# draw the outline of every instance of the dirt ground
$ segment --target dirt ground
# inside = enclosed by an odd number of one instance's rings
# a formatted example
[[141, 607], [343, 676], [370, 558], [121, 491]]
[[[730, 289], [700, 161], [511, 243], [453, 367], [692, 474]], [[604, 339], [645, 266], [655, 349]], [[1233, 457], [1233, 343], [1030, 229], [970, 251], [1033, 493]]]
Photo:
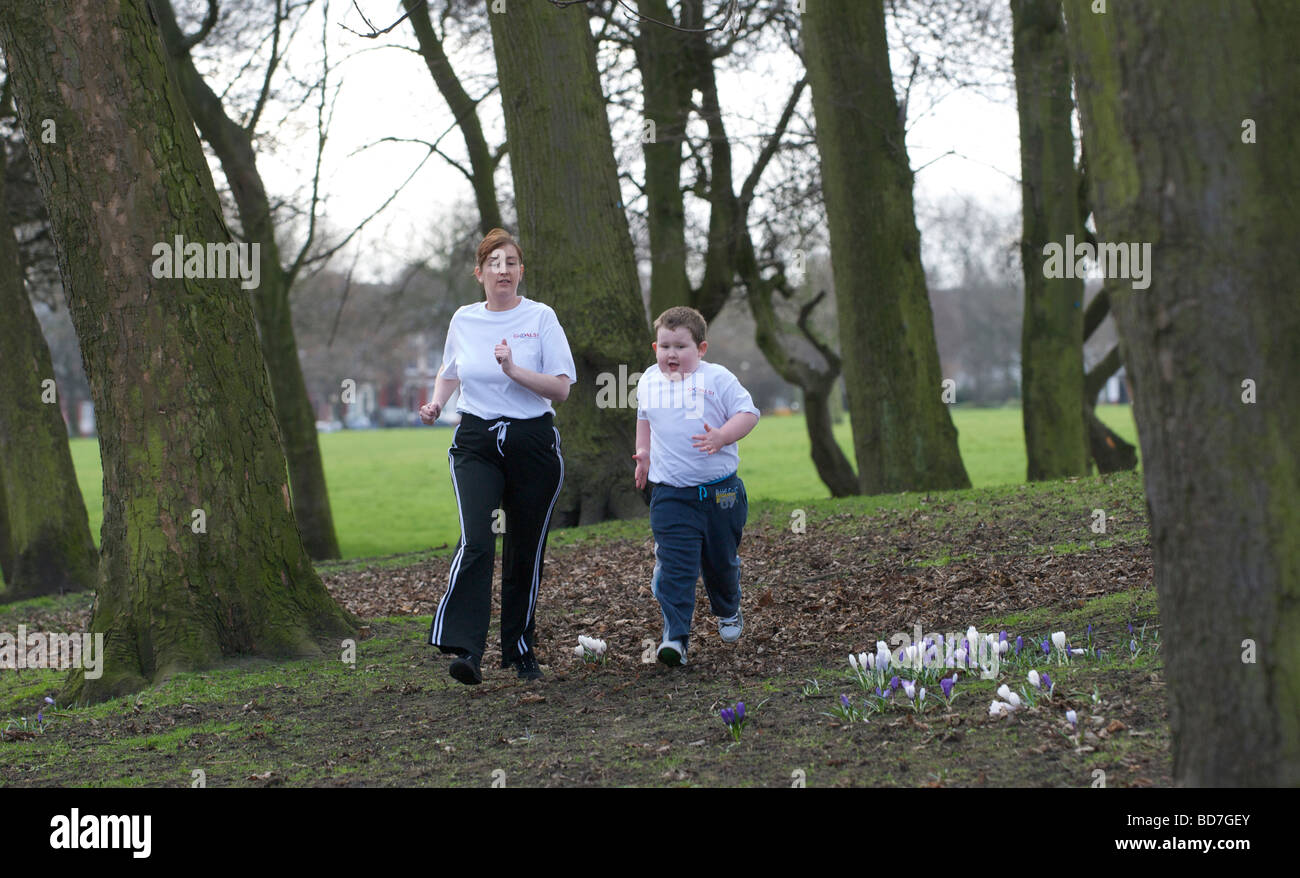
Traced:
[[[651, 538], [585, 541], [549, 550], [538, 605], [537, 644], [546, 678], [529, 684], [500, 668], [494, 623], [480, 687], [462, 687], [447, 676], [449, 658], [424, 644], [430, 617], [446, 584], [448, 556], [402, 566], [355, 565], [323, 577], [337, 599], [370, 623], [352, 664], [330, 659], [279, 665], [259, 661], [174, 679], [140, 696], [85, 710], [53, 711], [55, 721], [40, 735], [11, 726], [0, 743], [0, 782], [9, 785], [192, 785], [199, 776], [209, 786], [319, 785], [1088, 786], [1169, 786], [1171, 768], [1150, 554], [1132, 486], [1125, 509], [1108, 496], [1108, 508], [1128, 528], [1098, 536], [1085, 527], [1093, 495], [1009, 494], [877, 512], [823, 516], [795, 534], [779, 508], [752, 519], [743, 544], [745, 636], [734, 646], [720, 642], [701, 587], [688, 666], [671, 670], [653, 661], [661, 621], [650, 588]], [[834, 715], [841, 693], [863, 702], [845, 659], [919, 623], [927, 633], [1006, 629], [1028, 645], [994, 683], [963, 675], [951, 707], [939, 701], [936, 683], [922, 713], [911, 711], [901, 693], [887, 710], [852, 722]], [[1057, 684], [1052, 700], [998, 719], [987, 715], [996, 682], [1020, 689], [1030, 668], [1049, 670]], [[1090, 653], [1060, 667], [1044, 658], [1037, 642], [1059, 629]], [[85, 610], [72, 605], [29, 613], [29, 626], [80, 628]], [[580, 633], [608, 641], [608, 660], [585, 665], [571, 653]], [[717, 712], [745, 700], [748, 718], [737, 743]], [[1069, 708], [1079, 715], [1076, 729], [1064, 719]]]

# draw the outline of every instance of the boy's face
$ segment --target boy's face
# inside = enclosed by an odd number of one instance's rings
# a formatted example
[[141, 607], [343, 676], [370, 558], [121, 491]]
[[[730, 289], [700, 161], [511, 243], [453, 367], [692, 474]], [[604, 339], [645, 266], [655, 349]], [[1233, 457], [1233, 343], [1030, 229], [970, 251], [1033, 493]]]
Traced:
[[679, 378], [694, 371], [698, 366], [700, 358], [705, 354], [709, 342], [703, 341], [697, 346], [688, 328], [680, 327], [672, 330], [662, 327], [657, 332], [657, 341], [651, 346], [656, 350], [657, 363], [662, 372], [672, 378]]

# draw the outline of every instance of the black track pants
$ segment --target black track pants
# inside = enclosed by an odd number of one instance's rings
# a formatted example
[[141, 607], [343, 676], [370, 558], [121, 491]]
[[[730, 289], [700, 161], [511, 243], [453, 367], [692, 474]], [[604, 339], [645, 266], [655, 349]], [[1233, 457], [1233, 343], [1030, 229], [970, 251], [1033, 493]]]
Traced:
[[[462, 536], [451, 564], [448, 587], [434, 616], [428, 642], [445, 652], [468, 651], [483, 656], [489, 624], [496, 537], [504, 525], [501, 636], [502, 666], [533, 650], [537, 595], [549, 522], [564, 479], [559, 432], [553, 427], [553, 415], [521, 420], [501, 419], [489, 421], [464, 413], [449, 452], [453, 488], [456, 495]], [[504, 520], [493, 514], [498, 507], [504, 511]]]

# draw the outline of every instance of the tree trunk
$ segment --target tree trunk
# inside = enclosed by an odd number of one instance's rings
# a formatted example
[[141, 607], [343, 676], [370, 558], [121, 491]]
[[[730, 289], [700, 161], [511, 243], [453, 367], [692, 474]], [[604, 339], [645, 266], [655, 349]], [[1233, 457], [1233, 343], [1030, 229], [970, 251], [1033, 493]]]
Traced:
[[[643, 144], [651, 273], [650, 280], [650, 316], [652, 320], [669, 307], [692, 304], [692, 291], [686, 270], [685, 211], [681, 182], [682, 150], [689, 113], [694, 67], [685, 35], [642, 19], [635, 45], [637, 62], [641, 77], [645, 120], [654, 123], [654, 138]], [[666, 0], [638, 0], [637, 8], [641, 15], [659, 21], [674, 21]], [[689, 16], [690, 3], [683, 5], [684, 27]]]
[[634, 373], [653, 360], [631, 242], [620, 196], [608, 121], [596, 67], [595, 48], [583, 6], [560, 9], [545, 3], [515, 3], [507, 14], [491, 13], [488, 0], [523, 248], [527, 256], [529, 294], [555, 309], [571, 346], [578, 372], [568, 400], [556, 406], [567, 472], [556, 523], [563, 526], [645, 514], [644, 500], [633, 484], [631, 457], [635, 442], [635, 418], [629, 410], [596, 406], [597, 379], [603, 372], [618, 376], [620, 363]]
[[809, 3], [803, 17], [804, 58], [812, 90], [835, 281], [840, 340], [861, 490], [871, 494], [912, 490], [962, 488], [970, 484], [958, 451], [956, 431], [942, 399], [942, 380], [913, 207], [913, 178], [905, 150], [903, 123], [893, 89], [882, 4], [875, 0], [842, 5]]
[[1153, 557], [1162, 623], [1176, 782], [1187, 786], [1300, 786], [1300, 469], [1295, 451], [1300, 428], [1300, 383], [1295, 380], [1300, 322], [1297, 297], [1300, 170], [1293, 148], [1300, 135], [1300, 69], [1293, 54], [1300, 39], [1300, 7], [1289, 0], [1171, 4], [1139, 1], [1109, 4], [1105, 14], [1094, 14], [1088, 0], [1067, 0], [1069, 33], [1100, 238], [1149, 245], [1148, 289], [1119, 283], [1111, 293], [1142, 446]]
[[98, 559], [70, 453], [67, 430], [53, 386], [47, 395], [42, 382], [55, 379], [51, 356], [25, 288], [23, 274], [6, 198], [4, 145], [0, 143], [0, 315], [0, 385], [0, 491], [0, 568], [4, 583], [0, 600], [9, 601], [40, 595], [95, 588], [98, 583]]
[[451, 64], [433, 27], [428, 10], [428, 0], [403, 0], [423, 58], [436, 86], [451, 110], [464, 139], [470, 163], [470, 172], [467, 176], [473, 190], [480, 218], [480, 231], [483, 235], [503, 225], [493, 176], [497, 163], [488, 147], [477, 113], [477, 104], [465, 91]]
[[830, 345], [813, 333], [808, 321], [812, 310], [823, 299], [824, 293], [818, 295], [801, 313], [799, 323], [800, 330], [827, 362], [826, 368], [820, 370], [790, 355], [782, 339], [777, 316], [773, 304], [773, 284], [759, 272], [751, 239], [746, 231], [739, 232], [738, 272], [747, 289], [750, 309], [755, 321], [756, 343], [768, 361], [783, 379], [801, 388], [804, 395], [805, 426], [810, 442], [811, 456], [819, 476], [835, 498], [859, 494], [858, 479], [850, 462], [834, 438], [830, 404], [841, 369], [841, 361]]
[[251, 293], [285, 455], [288, 462], [292, 502], [302, 538], [312, 559], [322, 560], [342, 557], [333, 523], [313, 411], [302, 372], [288, 298], [294, 277], [281, 264], [269, 198], [257, 167], [251, 133], [228, 117], [220, 99], [197, 72], [178, 28], [170, 0], [158, 0], [153, 4], [163, 41], [168, 50], [173, 75], [201, 133], [219, 159], [238, 208], [244, 241], [260, 243], [260, 285]]
[[1014, 65], [1019, 115], [1023, 210], [1021, 249], [1025, 294], [1022, 330], [1022, 413], [1028, 462], [1026, 475], [1030, 481], [1088, 475], [1089, 465], [1082, 366], [1083, 280], [1076, 277], [1044, 278], [1044, 246], [1051, 241], [1064, 248], [1067, 234], [1081, 239], [1071, 116], [1073, 109], [1069, 63], [1059, 0], [1011, 0], [1014, 35]]
[[[202, 668], [231, 655], [321, 656], [320, 637], [337, 642], [354, 631], [355, 620], [332, 600], [312, 568], [291, 510], [285, 460], [249, 304], [238, 278], [218, 278], [202, 264], [186, 279], [160, 278], [158, 244], [221, 245], [229, 241], [211, 175], [181, 95], [168, 74], [166, 57], [146, 0], [122, 0], [116, 3], [6, 5], [0, 16], [0, 37], [43, 193], [100, 426], [105, 495], [101, 567], [103, 580], [90, 630], [105, 635], [102, 675], [95, 680], [75, 671], [63, 700], [92, 701], [127, 693], [180, 671]], [[56, 143], [40, 141], [44, 118], [54, 122]]]

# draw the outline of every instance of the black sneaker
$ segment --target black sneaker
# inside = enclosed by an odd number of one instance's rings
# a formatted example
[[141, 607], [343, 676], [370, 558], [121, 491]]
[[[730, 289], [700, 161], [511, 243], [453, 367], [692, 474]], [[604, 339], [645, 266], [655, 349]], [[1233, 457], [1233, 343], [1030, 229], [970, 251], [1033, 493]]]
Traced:
[[512, 666], [516, 668], [519, 679], [532, 680], [540, 679], [544, 676], [534, 654], [530, 653], [516, 659], [511, 662]]
[[449, 668], [449, 672], [452, 677], [463, 684], [472, 685], [480, 684], [482, 680], [480, 665], [480, 657], [470, 652], [454, 659]]

